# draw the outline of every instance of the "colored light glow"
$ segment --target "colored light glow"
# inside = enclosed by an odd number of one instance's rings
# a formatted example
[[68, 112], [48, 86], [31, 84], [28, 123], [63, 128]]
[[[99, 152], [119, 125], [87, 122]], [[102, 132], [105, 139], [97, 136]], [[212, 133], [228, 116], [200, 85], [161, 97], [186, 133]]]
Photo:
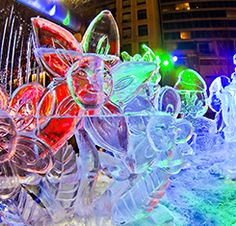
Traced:
[[71, 18], [70, 13], [68, 10], [67, 13], [66, 17], [63, 21], [63, 24], [66, 26], [68, 26], [70, 23]]
[[168, 60], [164, 60], [163, 63], [164, 66], [168, 66], [169, 65], [169, 61]]
[[172, 60], [173, 58], [173, 62], [177, 62], [178, 61], [178, 57], [177, 56], [173, 56]]
[[74, 30], [74, 31], [78, 31], [81, 25], [81, 24], [77, 17], [74, 13], [69, 11], [63, 4], [58, 1], [54, 1], [36, 0], [17, 0], [17, 2], [19, 2], [41, 13], [66, 26]]
[[49, 11], [49, 15], [52, 16], [54, 16], [56, 12], [56, 5], [53, 5], [52, 9]]

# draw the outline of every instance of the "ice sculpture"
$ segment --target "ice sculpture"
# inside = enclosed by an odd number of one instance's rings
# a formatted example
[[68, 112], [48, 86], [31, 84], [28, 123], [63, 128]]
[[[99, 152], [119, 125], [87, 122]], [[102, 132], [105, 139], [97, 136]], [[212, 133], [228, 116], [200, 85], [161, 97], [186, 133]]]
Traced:
[[[225, 165], [221, 166], [220, 164], [216, 167], [218, 172], [227, 177], [232, 179], [236, 178], [235, 158], [234, 149], [229, 147], [236, 141], [235, 130], [236, 127], [235, 122], [236, 117], [235, 114], [235, 106], [236, 108], [235, 97], [236, 89], [235, 71], [231, 74], [231, 79], [225, 76], [221, 76], [215, 79], [212, 83], [209, 89], [210, 93], [210, 100], [211, 102], [210, 106], [213, 111], [216, 112], [216, 119], [218, 128], [218, 132], [224, 139], [223, 144], [223, 148], [227, 151], [226, 156], [227, 154], [227, 160], [225, 161]], [[236, 54], [233, 58], [235, 66], [236, 64]]]
[[155, 107], [158, 111], [170, 113], [171, 115], [176, 116], [179, 114], [181, 107], [181, 100], [179, 95], [176, 91], [176, 90], [171, 87], [169, 87], [165, 86], [167, 87], [162, 87], [157, 93], [153, 102], [155, 103], [153, 103]]
[[[218, 122], [218, 130], [223, 132], [226, 141], [231, 142], [235, 142], [236, 138], [234, 134], [235, 124], [235, 105], [236, 107], [235, 99], [236, 85], [235, 87], [236, 82], [235, 78], [235, 72], [231, 75], [231, 79], [225, 76], [221, 76], [215, 79], [212, 83], [209, 89], [210, 93], [210, 106], [213, 111], [217, 113], [216, 118]], [[234, 58], [234, 62], [236, 65], [235, 59], [235, 55]]]
[[178, 76], [178, 80], [174, 87], [178, 92], [180, 94], [181, 100], [181, 113], [187, 116], [195, 117], [202, 116], [206, 113], [207, 109], [207, 96], [206, 91], [207, 89], [205, 81], [202, 79], [201, 75], [196, 72], [196, 71], [190, 69], [186, 69], [182, 71], [181, 71]]
[[[80, 60], [74, 63], [66, 75], [66, 80], [62, 79], [56, 79], [48, 86], [48, 90], [41, 100], [37, 112], [38, 116], [43, 119], [38, 120], [38, 127], [36, 133], [39, 138], [43, 140], [51, 146], [55, 152], [61, 148], [65, 142], [74, 134], [74, 130], [84, 114], [96, 114], [96, 109], [105, 103], [110, 94], [104, 92], [109, 90], [109, 84], [104, 84], [104, 73], [105, 75], [103, 59], [93, 55], [84, 57]], [[61, 127], [58, 129], [58, 123], [61, 123]], [[93, 109], [94, 113], [91, 113]]]
[[212, 147], [212, 145], [216, 142], [217, 138], [216, 134], [217, 130], [217, 126], [215, 121], [204, 116], [208, 109], [208, 101], [206, 83], [202, 78], [200, 74], [193, 70], [189, 69], [185, 69], [179, 73], [178, 80], [176, 84], [175, 83], [175, 88], [180, 95], [181, 99], [181, 108], [180, 113], [184, 115], [185, 118], [189, 120], [192, 124], [194, 128], [194, 135], [191, 142], [194, 152], [197, 153], [200, 151], [207, 150]]
[[12, 119], [6, 112], [1, 110], [0, 113], [0, 122], [1, 136], [0, 140], [1, 144], [1, 149], [0, 162], [2, 163], [9, 160], [15, 153], [16, 138], [17, 136], [16, 128]]
[[226, 141], [232, 142], [236, 140], [235, 134], [234, 131], [236, 127], [235, 122], [235, 109], [236, 105], [235, 100], [236, 86], [234, 74], [233, 74], [231, 83], [227, 86], [224, 89], [221, 97], [222, 109], [222, 114], [223, 120], [225, 124], [225, 128], [223, 130]]
[[12, 115], [15, 122], [18, 130], [21, 131], [32, 131], [36, 126], [36, 119], [35, 119], [37, 107], [40, 100], [43, 95], [45, 88], [41, 85], [37, 83], [29, 83], [31, 84], [26, 84], [20, 87], [13, 92], [9, 105], [9, 110], [11, 115]]
[[111, 78], [108, 78], [109, 74], [110, 73], [108, 69], [106, 71], [105, 68], [104, 62], [101, 57], [95, 56], [87, 56], [72, 65], [67, 75], [67, 81], [69, 88], [71, 94], [75, 102], [81, 107], [85, 109], [94, 109], [98, 108], [108, 100], [111, 94], [113, 89], [112, 85]]
[[220, 133], [225, 126], [225, 124], [223, 120], [222, 111], [222, 105], [221, 101], [223, 92], [224, 92], [224, 88], [230, 84], [230, 78], [229, 78], [225, 76], [219, 76], [212, 82], [209, 88], [210, 95], [209, 98], [210, 101], [209, 106], [213, 112], [217, 113], [216, 114], [215, 119], [216, 117], [217, 125], [217, 129]]
[[108, 55], [118, 56], [120, 55], [120, 51], [119, 32], [118, 27], [110, 11], [106, 10], [104, 10], [96, 16], [92, 22], [91, 22], [84, 35], [83, 36], [82, 45], [84, 52], [89, 53], [96, 53], [102, 55]]
[[21, 178], [30, 176], [31, 173], [36, 173], [43, 174], [49, 171], [53, 166], [53, 157], [50, 150], [47, 145], [41, 142], [40, 140], [29, 135], [21, 135], [17, 132], [16, 127], [13, 120], [10, 115], [6, 112], [1, 110], [1, 137], [0, 141], [1, 145], [1, 186], [1, 199], [7, 199], [14, 195], [19, 187], [18, 176], [22, 177]]
[[79, 44], [75, 38], [70, 32], [55, 24], [47, 20], [40, 18], [32, 18], [32, 22], [34, 34], [35, 44], [35, 50], [34, 50], [36, 58], [39, 62], [41, 64], [49, 71], [52, 76], [60, 77], [64, 77], [66, 73], [69, 68], [77, 59], [78, 55], [81, 55], [82, 50]]
[[0, 153], [1, 173], [1, 177], [0, 181], [1, 185], [0, 191], [2, 200], [8, 199], [15, 195], [19, 190], [20, 182], [30, 177], [32, 173], [36, 173], [43, 174], [49, 171], [53, 166], [53, 157], [50, 150], [47, 145], [43, 143], [37, 138], [33, 136], [33, 134], [23, 134], [19, 131], [27, 131], [31, 125], [34, 128], [31, 123], [35, 120], [36, 105], [41, 96], [43, 87], [38, 84], [28, 84], [18, 88], [10, 98], [2, 89], [1, 91], [2, 101], [0, 113], [0, 128], [1, 132], [0, 143], [1, 148]]
[[[156, 65], [155, 72], [154, 70], [150, 78], [144, 82], [140, 88], [139, 86], [139, 95], [141, 95], [141, 90], [145, 96], [149, 97], [149, 99], [153, 99], [155, 94], [159, 88], [159, 84], [158, 84], [161, 79], [161, 77], [159, 73], [160, 64], [160, 60], [158, 56], [156, 56], [154, 52], [149, 47], [144, 44], [143, 46], [142, 44], [142, 48], [144, 52], [144, 55], [136, 54], [133, 56], [131, 56], [126, 52], [125, 51], [121, 53], [121, 57], [122, 57], [124, 62], [133, 62], [131, 65], [140, 65], [139, 67], [143, 64], [147, 63], [151, 63]], [[135, 61], [136, 63], [134, 64]]]
[[118, 64], [111, 69], [111, 72], [113, 76], [114, 90], [110, 100], [120, 106], [122, 106], [126, 104], [126, 102], [130, 101], [130, 99], [134, 98], [145, 83], [149, 81], [159, 68], [158, 65], [155, 64], [151, 62], [125, 62]]
[[[132, 173], [137, 174], [132, 180], [133, 186], [126, 192], [122, 196], [114, 205], [113, 210], [113, 221], [117, 224], [125, 224], [137, 220], [142, 217], [148, 212], [155, 208], [158, 203], [160, 198], [164, 195], [165, 190], [169, 182], [170, 175], [178, 173], [181, 168], [182, 161], [181, 158], [181, 154], [176, 145], [178, 143], [183, 143], [190, 139], [192, 131], [191, 124], [184, 120], [180, 119], [175, 121], [175, 119], [166, 113], [161, 113], [149, 119], [145, 133], [140, 132], [138, 135], [130, 135], [129, 139], [128, 156], [129, 161], [133, 163], [134, 168]], [[141, 189], [143, 193], [139, 193]], [[120, 186], [117, 183], [116, 186]]]
[[0, 183], [0, 200], [5, 200], [9, 199], [16, 194], [19, 190], [20, 185], [16, 170], [14, 166], [15, 165], [8, 161], [1, 163], [0, 172], [0, 178], [1, 176]]
[[[19, 87], [12, 93], [8, 94], [4, 87], [0, 88], [0, 221], [7, 225], [110, 225], [148, 225], [148, 218], [156, 219], [150, 225], [167, 225], [176, 223], [175, 209], [171, 209], [170, 197], [164, 195], [174, 186], [194, 190], [199, 184], [192, 188], [187, 181], [199, 176], [194, 170], [203, 170], [210, 174], [218, 167], [218, 173], [235, 179], [234, 155], [228, 151], [228, 166], [222, 170], [222, 160], [210, 157], [220, 153], [210, 149], [224, 147], [228, 150], [234, 140], [235, 78], [233, 73], [232, 81], [225, 77], [218, 77], [210, 87], [210, 108], [217, 113], [216, 121], [203, 116], [208, 108], [205, 82], [197, 72], [188, 68], [181, 72], [174, 87], [160, 86], [160, 60], [148, 46], [143, 45], [144, 54], [131, 56], [126, 52], [120, 53], [120, 42], [117, 24], [109, 11], [106, 10], [97, 15], [86, 31], [80, 44], [69, 31], [47, 20], [40, 18], [32, 18], [34, 37], [34, 54], [40, 64], [49, 74], [51, 82], [45, 87], [37, 83], [28, 83]], [[174, 203], [179, 203], [183, 196], [189, 193], [184, 193], [176, 197]], [[205, 170], [203, 161], [208, 162]], [[183, 182], [178, 178], [183, 175]]]

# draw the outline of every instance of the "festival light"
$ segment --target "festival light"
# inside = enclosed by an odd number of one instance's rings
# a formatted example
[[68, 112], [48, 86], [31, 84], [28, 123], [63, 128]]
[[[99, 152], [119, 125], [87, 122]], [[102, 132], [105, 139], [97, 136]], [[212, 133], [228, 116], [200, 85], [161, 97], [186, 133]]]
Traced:
[[81, 24], [78, 20], [77, 16], [67, 8], [61, 3], [57, 1], [53, 1], [35, 0], [16, 0], [19, 2], [37, 11], [54, 20], [66, 26], [75, 31], [78, 31], [81, 25]]
[[178, 57], [177, 56], [173, 56], [172, 58], [173, 62], [177, 62], [178, 61]]

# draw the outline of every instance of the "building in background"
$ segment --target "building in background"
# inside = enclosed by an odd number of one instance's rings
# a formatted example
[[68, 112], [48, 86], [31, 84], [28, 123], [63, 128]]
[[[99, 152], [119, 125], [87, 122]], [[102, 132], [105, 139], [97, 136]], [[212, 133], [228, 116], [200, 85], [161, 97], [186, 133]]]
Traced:
[[[32, 0], [32, 2], [43, 3], [48, 2], [48, 12], [43, 13], [23, 4], [23, 2], [30, 3], [26, 0], [0, 0], [1, 9], [0, 33], [6, 38], [1, 48], [2, 54], [0, 61], [0, 69], [8, 70], [12, 74], [11, 66], [9, 65], [10, 70], [4, 65], [5, 58], [9, 60], [12, 52], [17, 57], [22, 49], [23, 53], [27, 52], [29, 37], [24, 36], [29, 33], [23, 31], [31, 29], [30, 17], [39, 15], [53, 21], [70, 30], [77, 38], [80, 41], [87, 27], [94, 17], [101, 11], [105, 9], [110, 10], [116, 19], [120, 31], [121, 45], [122, 49], [133, 55], [142, 52], [141, 44], [146, 44], [152, 48], [156, 53], [160, 53], [160, 48], [175, 57], [175, 66], [182, 65], [196, 69], [209, 83], [216, 75], [230, 75], [233, 70], [232, 56], [234, 55], [236, 47], [236, 0], [191, 0], [187, 1], [183, 0], [105, 0], [101, 1], [93, 0]], [[10, 38], [11, 43], [6, 39], [11, 32], [11, 28], [17, 31], [15, 52], [8, 51], [9, 47], [14, 44], [14, 37]], [[62, 21], [56, 19], [58, 4], [60, 4], [67, 9], [68, 14], [60, 14], [64, 20]], [[72, 17], [76, 18], [78, 24], [81, 25], [79, 30], [73, 30], [69, 22], [73, 22]], [[28, 64], [24, 62], [24, 53], [22, 56], [23, 72]], [[13, 67], [18, 66], [18, 60], [15, 61]], [[165, 58], [163, 62], [169, 64]], [[172, 68], [165, 73], [169, 74]], [[38, 68], [33, 65], [32, 68]]]
[[177, 57], [177, 65], [183, 64], [196, 70], [202, 75], [209, 84], [216, 75], [230, 75], [233, 70], [232, 56], [234, 55], [236, 47], [236, 0], [223, 0], [219, 1], [205, 0], [189, 1], [183, 0], [111, 0], [100, 3], [92, 4], [97, 10], [91, 10], [94, 16], [103, 9], [108, 9], [112, 11], [116, 18], [120, 30], [121, 38], [121, 43], [122, 49], [132, 54], [137, 53], [141, 51], [140, 47], [142, 43], [148, 44], [155, 51], [162, 49]]
[[159, 13], [158, 4], [157, 0], [116, 0], [116, 17], [118, 25], [120, 30], [121, 38], [121, 45], [123, 50], [125, 50], [131, 54], [135, 54], [136, 53], [141, 52], [141, 48], [140, 48], [142, 44], [146, 44], [155, 50], [160, 47], [161, 43], [160, 22], [159, 17]]
[[161, 18], [163, 47], [170, 51], [174, 51], [178, 57], [180, 62], [199, 71], [209, 83], [216, 75], [229, 75], [233, 70], [233, 66], [232, 57], [235, 52], [236, 46], [236, 1], [234, 0], [208, 1], [204, 0], [193, 1], [167, 0], [159, 0]]
[[116, 14], [116, 0], [105, 0], [101, 1], [93, 0], [64, 0], [60, 2], [62, 3], [72, 11], [78, 15], [82, 23], [81, 30], [80, 28], [80, 33], [83, 33], [86, 29], [89, 24], [96, 15], [100, 13], [100, 11], [107, 9], [111, 11], [115, 18]]
[[[81, 16], [86, 19], [88, 25], [91, 20], [101, 11], [107, 9], [111, 11], [117, 22], [119, 28], [121, 40], [121, 44], [122, 50], [125, 50], [131, 54], [134, 54], [140, 52], [140, 46], [145, 43], [149, 45], [151, 48], [156, 49], [160, 47], [161, 41], [160, 25], [158, 4], [158, 0], [106, 0], [102, 1], [90, 0], [84, 1], [78, 1], [77, 7], [74, 6], [74, 10]], [[68, 4], [71, 1], [67, 0]]]
[[235, 52], [236, 42], [236, 0], [209, 1], [205, 0], [192, 1], [180, 0], [111, 0], [90, 5], [97, 10], [89, 10], [94, 16], [103, 9], [109, 9], [114, 13], [120, 30], [122, 50], [125, 50], [131, 54], [137, 53], [141, 51], [141, 46], [143, 43], [148, 44], [155, 52], [159, 49], [165, 50], [178, 58], [177, 64], [183, 64], [196, 70], [205, 77], [208, 83], [217, 75], [230, 75], [233, 70], [232, 56]]

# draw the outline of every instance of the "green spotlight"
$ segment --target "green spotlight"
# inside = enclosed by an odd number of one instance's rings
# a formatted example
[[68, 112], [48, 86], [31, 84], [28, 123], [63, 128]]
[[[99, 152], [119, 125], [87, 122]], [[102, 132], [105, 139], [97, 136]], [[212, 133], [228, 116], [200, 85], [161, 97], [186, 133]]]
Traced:
[[63, 24], [67, 26], [70, 24], [71, 16], [70, 17], [70, 13], [68, 10], [67, 13], [66, 17], [63, 21]]
[[164, 66], [168, 66], [169, 65], [169, 61], [168, 60], [164, 60], [163, 63]]

